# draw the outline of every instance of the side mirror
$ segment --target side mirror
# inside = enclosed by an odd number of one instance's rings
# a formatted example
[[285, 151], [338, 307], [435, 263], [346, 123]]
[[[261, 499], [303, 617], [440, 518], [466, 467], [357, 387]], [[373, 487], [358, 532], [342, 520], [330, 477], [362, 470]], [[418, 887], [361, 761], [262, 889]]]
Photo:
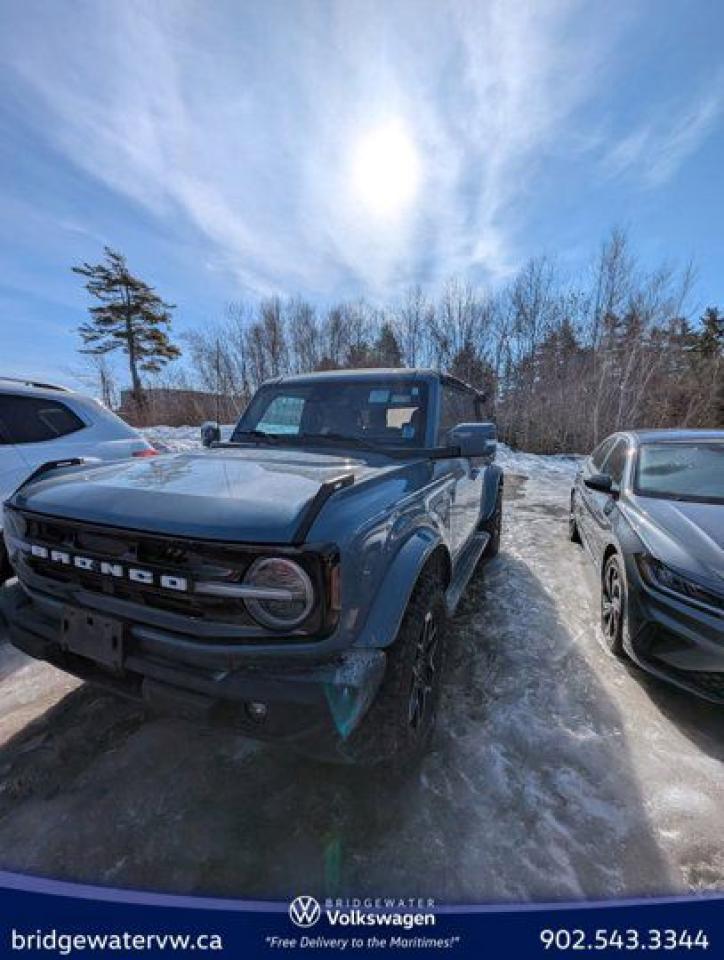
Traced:
[[220, 441], [221, 435], [219, 426], [214, 421], [208, 421], [203, 423], [200, 429], [201, 437], [201, 441], [204, 447], [209, 447], [214, 443]]
[[618, 491], [610, 475], [599, 473], [590, 476], [584, 479], [584, 484], [590, 489], [598, 492], [615, 495]]
[[468, 458], [484, 458], [490, 460], [495, 458], [497, 446], [497, 433], [495, 423], [479, 423], [462, 423], [457, 425], [449, 431], [449, 444], [459, 447], [461, 456]]

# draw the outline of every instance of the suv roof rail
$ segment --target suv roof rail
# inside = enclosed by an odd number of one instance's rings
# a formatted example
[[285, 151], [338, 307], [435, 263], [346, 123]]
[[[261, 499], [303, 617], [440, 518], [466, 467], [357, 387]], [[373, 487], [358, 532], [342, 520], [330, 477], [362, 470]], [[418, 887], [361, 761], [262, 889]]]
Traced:
[[12, 377], [0, 375], [0, 384], [5, 383], [10, 383], [42, 389], [56, 390], [62, 392], [71, 392], [69, 388], [61, 385], [35, 381], [29, 379]]

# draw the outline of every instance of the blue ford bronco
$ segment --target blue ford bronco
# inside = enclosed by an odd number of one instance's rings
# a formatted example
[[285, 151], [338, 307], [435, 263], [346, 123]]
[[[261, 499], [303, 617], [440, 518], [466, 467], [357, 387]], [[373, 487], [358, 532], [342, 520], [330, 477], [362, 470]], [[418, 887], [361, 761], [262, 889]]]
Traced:
[[431, 739], [441, 689], [447, 622], [479, 562], [496, 554], [500, 540], [503, 473], [495, 463], [495, 426], [480, 422], [483, 397], [464, 383], [433, 371], [404, 369], [333, 372], [278, 378], [261, 385], [227, 441], [212, 423], [201, 428], [205, 449], [98, 466], [75, 461], [48, 464], [21, 486], [5, 505], [4, 527], [9, 557], [18, 577], [7, 604], [12, 642], [28, 654], [172, 714], [236, 725], [250, 735], [283, 741], [315, 757], [363, 764], [408, 762], [421, 756]]

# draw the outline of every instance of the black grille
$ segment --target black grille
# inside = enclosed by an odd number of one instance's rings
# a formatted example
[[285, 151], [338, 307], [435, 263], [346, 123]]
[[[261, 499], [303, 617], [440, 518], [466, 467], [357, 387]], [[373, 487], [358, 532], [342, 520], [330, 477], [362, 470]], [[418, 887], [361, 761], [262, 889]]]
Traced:
[[251, 628], [260, 635], [270, 635], [248, 613], [242, 600], [159, 587], [161, 575], [186, 578], [190, 585], [206, 582], [240, 584], [250, 564], [262, 554], [289, 555], [303, 566], [310, 577], [319, 600], [306, 623], [292, 631], [292, 635], [326, 634], [335, 624], [335, 615], [326, 608], [328, 565], [337, 561], [336, 548], [312, 550], [290, 546], [264, 547], [252, 544], [191, 540], [72, 521], [59, 520], [14, 510], [10, 518], [15, 536], [27, 543], [65, 551], [70, 554], [123, 565], [125, 573], [130, 566], [152, 572], [154, 583], [148, 584], [59, 563], [37, 556], [26, 556], [26, 562], [34, 572], [56, 584], [59, 592], [66, 586], [79, 586], [86, 590], [155, 609], [219, 623]]
[[701, 672], [697, 672], [693, 674], [694, 678], [694, 683], [702, 689], [711, 693], [715, 694], [724, 698], [724, 674], [719, 673]]
[[662, 671], [672, 679], [699, 691], [704, 695], [724, 701], [724, 672], [685, 670], [672, 665], [663, 657], [668, 653], [687, 650], [691, 645], [686, 638], [670, 631], [660, 625], [648, 624], [634, 640], [634, 650], [638, 658], [645, 664], [649, 664], [652, 668]]
[[[255, 556], [242, 547], [187, 542], [144, 534], [25, 516], [23, 538], [30, 543], [110, 562], [136, 566], [152, 572], [157, 583], [161, 574], [184, 577], [191, 583], [208, 580], [238, 583]], [[149, 607], [198, 618], [251, 626], [255, 625], [242, 602], [185, 592], [159, 589], [156, 585], [148, 585], [56, 563], [32, 555], [27, 561], [35, 572], [60, 584], [72, 585]]]
[[197, 551], [144, 538], [137, 540], [122, 537], [115, 541], [106, 536], [102, 545], [96, 535], [86, 536], [67, 527], [62, 538], [47, 538], [41, 533], [33, 536], [31, 542], [57, 549], [66, 549], [76, 554], [142, 568], [154, 574], [155, 584], [144, 584], [59, 564], [37, 557], [30, 557], [29, 562], [34, 571], [60, 584], [76, 585], [88, 590], [149, 607], [193, 617], [247, 625], [255, 625], [242, 602], [196, 594], [192, 591], [161, 590], [157, 585], [161, 575], [185, 577], [190, 584], [206, 580], [239, 583], [252, 559], [211, 556], [206, 558]]
[[692, 686], [704, 693], [724, 700], [724, 673], [696, 671], [686, 671], [672, 668], [672, 674], [683, 682]]

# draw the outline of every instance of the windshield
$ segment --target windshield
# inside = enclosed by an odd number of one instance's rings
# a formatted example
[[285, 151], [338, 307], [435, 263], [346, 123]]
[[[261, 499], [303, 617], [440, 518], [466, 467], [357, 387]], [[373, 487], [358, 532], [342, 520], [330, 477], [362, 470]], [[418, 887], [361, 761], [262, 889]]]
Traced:
[[635, 492], [639, 495], [707, 502], [724, 502], [724, 442], [699, 442], [667, 442], [642, 444], [639, 451]]
[[280, 440], [317, 439], [342, 443], [347, 440], [360, 445], [372, 445], [376, 447], [424, 447], [427, 404], [427, 388], [425, 382], [400, 380], [360, 381], [332, 380], [305, 384], [280, 384], [262, 388], [256, 395], [239, 422], [232, 436], [232, 442], [242, 440], [254, 431], [276, 437]]

